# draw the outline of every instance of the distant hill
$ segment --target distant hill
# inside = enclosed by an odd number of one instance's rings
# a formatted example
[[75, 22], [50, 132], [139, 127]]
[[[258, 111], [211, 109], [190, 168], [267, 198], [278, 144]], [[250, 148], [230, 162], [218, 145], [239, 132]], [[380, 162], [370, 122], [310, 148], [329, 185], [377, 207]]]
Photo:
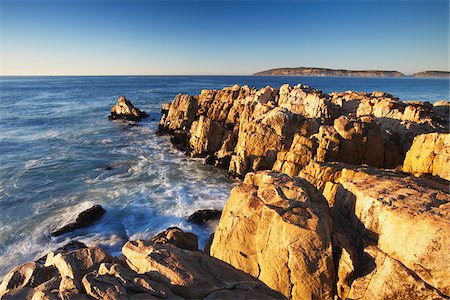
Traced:
[[262, 71], [254, 74], [256, 76], [312, 76], [335, 77], [403, 77], [426, 78], [450, 78], [450, 72], [444, 71], [425, 71], [412, 74], [408, 76], [400, 72], [396, 71], [370, 70], [355, 70], [333, 69], [322, 68], [304, 67], [297, 67], [293, 68], [279, 68]]
[[450, 72], [444, 71], [421, 71], [423, 72], [418, 72], [411, 75], [411, 77], [422, 78], [450, 78]]
[[329, 69], [323, 68], [301, 67], [294, 68], [278, 68], [264, 71], [253, 74], [259, 76], [324, 76], [347, 77], [406, 77], [403, 73], [396, 71], [369, 70], [357, 70]]

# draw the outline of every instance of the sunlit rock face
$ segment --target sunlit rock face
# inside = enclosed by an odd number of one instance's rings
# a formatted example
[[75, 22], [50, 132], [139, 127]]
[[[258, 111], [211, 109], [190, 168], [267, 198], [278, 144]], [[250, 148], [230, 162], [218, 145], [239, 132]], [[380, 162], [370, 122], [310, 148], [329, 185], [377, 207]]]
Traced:
[[112, 106], [111, 113], [108, 118], [112, 120], [119, 119], [134, 121], [142, 121], [140, 120], [149, 116], [146, 112], [142, 111], [137, 108], [128, 100], [123, 96], [120, 96], [118, 100], [116, 105]]
[[227, 169], [231, 176], [243, 178], [246, 173], [259, 170], [272, 169], [295, 175], [305, 166], [310, 158], [323, 162], [337, 161], [353, 164], [365, 164], [376, 167], [391, 168], [402, 166], [405, 155], [410, 148], [415, 136], [432, 132], [449, 132], [446, 123], [448, 112], [440, 108], [446, 105], [434, 106], [426, 102], [402, 102], [390, 94], [376, 91], [371, 94], [351, 91], [326, 94], [321, 91], [300, 84], [293, 87], [286, 84], [277, 89], [269, 86], [259, 89], [236, 85], [219, 90], [202, 90], [198, 96], [178, 95], [171, 104], [164, 104], [158, 133], [173, 134], [173, 143], [194, 157], [206, 157], [206, 162]]
[[[341, 262], [338, 263], [338, 291], [342, 288], [343, 297], [351, 297], [347, 293], [356, 297], [368, 297], [375, 294], [383, 282], [390, 282], [382, 288], [384, 296], [398, 298], [401, 290], [408, 290], [410, 286], [415, 286], [411, 293], [420, 287], [427, 287], [422, 291], [427, 298], [437, 294], [449, 295], [448, 283], [450, 276], [449, 268], [450, 238], [449, 220], [450, 214], [450, 197], [447, 184], [429, 180], [415, 178], [399, 173], [373, 168], [348, 165], [337, 163], [321, 163], [312, 161], [298, 174], [320, 190], [329, 203], [333, 220], [333, 247], [338, 250]], [[369, 280], [368, 273], [379, 279], [373, 282]], [[355, 286], [349, 284], [355, 279]], [[381, 262], [381, 256], [385, 262]]]
[[403, 171], [419, 176], [423, 174], [431, 174], [445, 179], [450, 181], [450, 134], [432, 133], [416, 136], [412, 145], [408, 151], [403, 166]]
[[302, 299], [332, 299], [334, 286], [334, 269], [331, 242], [331, 221], [327, 202], [320, 193], [310, 184], [304, 180], [298, 178], [294, 179], [285, 174], [271, 171], [263, 171], [247, 174], [243, 183], [232, 190], [230, 197], [224, 209], [219, 225], [216, 230], [210, 252], [212, 256], [216, 257], [256, 277], [272, 288], [283, 293], [287, 298]]

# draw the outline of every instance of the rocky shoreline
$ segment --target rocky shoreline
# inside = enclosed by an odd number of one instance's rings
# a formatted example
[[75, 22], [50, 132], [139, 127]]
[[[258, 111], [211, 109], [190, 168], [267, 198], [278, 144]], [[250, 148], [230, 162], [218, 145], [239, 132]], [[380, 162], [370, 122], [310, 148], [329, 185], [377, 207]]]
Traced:
[[[157, 134], [170, 134], [173, 145], [194, 157], [204, 157], [206, 162], [227, 170], [230, 175], [244, 180], [232, 190], [223, 211], [200, 211], [192, 220], [201, 223], [220, 216], [219, 224], [203, 251], [198, 250], [197, 236], [171, 227], [148, 241], [129, 241], [122, 247], [122, 256], [112, 257], [101, 249], [77, 243], [51, 253], [40, 260], [15, 267], [0, 284], [0, 299], [273, 299], [444, 299], [450, 297], [450, 198], [449, 191], [450, 167], [449, 103], [402, 102], [393, 96], [382, 92], [364, 93], [351, 91], [327, 94], [304, 85], [273, 87], [258, 89], [235, 85], [221, 90], [204, 90], [197, 96], [177, 95], [171, 103], [164, 104]], [[116, 114], [114, 118], [129, 120], [125, 107], [123, 116]], [[128, 105], [125, 98], [120, 103]]]

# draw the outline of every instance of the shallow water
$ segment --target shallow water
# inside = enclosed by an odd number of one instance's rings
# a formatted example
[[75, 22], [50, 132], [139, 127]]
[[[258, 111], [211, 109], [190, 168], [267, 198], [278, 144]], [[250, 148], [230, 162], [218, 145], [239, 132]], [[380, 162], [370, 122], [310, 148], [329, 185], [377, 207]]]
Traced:
[[[259, 87], [267, 85], [279, 86], [284, 83], [296, 84], [301, 82], [328, 92], [352, 89], [362, 91], [382, 90], [398, 96], [403, 100], [450, 100], [448, 79], [333, 78], [299, 77], [128, 77], [0, 77], [0, 278], [14, 266], [23, 262], [36, 259], [73, 239], [104, 247], [114, 254], [118, 254], [124, 242], [129, 239], [147, 239], [170, 226], [177, 226], [198, 234], [202, 246], [215, 225], [204, 227], [189, 224], [186, 220], [188, 215], [199, 209], [210, 208], [222, 208], [235, 181], [227, 178], [225, 172], [203, 164], [201, 160], [189, 158], [171, 147], [168, 137], [159, 137], [154, 134], [160, 115], [161, 104], [172, 100], [177, 93], [198, 94], [203, 88], [220, 88], [238, 83]], [[95, 204], [101, 204], [107, 211], [104, 217], [93, 226], [51, 239], [48, 232], [71, 221], [80, 212]], [[126, 95], [137, 107], [151, 114], [137, 128], [121, 122], [107, 120], [108, 112], [120, 95]]]

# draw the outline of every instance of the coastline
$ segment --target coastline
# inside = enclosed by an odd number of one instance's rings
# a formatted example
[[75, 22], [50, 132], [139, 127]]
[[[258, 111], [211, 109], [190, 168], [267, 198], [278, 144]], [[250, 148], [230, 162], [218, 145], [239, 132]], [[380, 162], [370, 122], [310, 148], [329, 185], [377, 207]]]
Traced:
[[[442, 208], [450, 199], [445, 187], [449, 180], [448, 167], [449, 157], [443, 149], [450, 147], [448, 128], [448, 104], [404, 103], [384, 92], [364, 93], [353, 92], [327, 93], [305, 86], [269, 87], [258, 89], [235, 85], [221, 90], [204, 90], [197, 96], [179, 95], [170, 103], [163, 106], [158, 134], [170, 134], [172, 143], [192, 157], [204, 157], [208, 163], [227, 170], [231, 176], [243, 179], [242, 183], [233, 189], [214, 236], [202, 255], [179, 250], [184, 247], [165, 245], [172, 235], [166, 233], [166, 241], [138, 242], [139, 261], [131, 264], [126, 252], [133, 242], [128, 242], [122, 251], [128, 260], [110, 257], [101, 250], [81, 248], [62, 253], [60, 260], [74, 253], [99, 253], [102, 258], [80, 272], [80, 276], [72, 279], [75, 289], [70, 289], [67, 281], [61, 280], [57, 286], [57, 295], [88, 295], [97, 299], [104, 299], [112, 288], [116, 296], [136, 292], [127, 281], [116, 281], [125, 273], [135, 279], [152, 280], [149, 284], [162, 284], [158, 296], [174, 294], [185, 298], [195, 291], [198, 277], [209, 276], [212, 284], [214, 276], [198, 274], [192, 265], [187, 264], [184, 270], [192, 272], [195, 284], [181, 283], [167, 285], [167, 280], [174, 281], [163, 270], [149, 266], [166, 262], [152, 260], [151, 253], [157, 250], [178, 257], [181, 263], [198, 256], [207, 261], [215, 257], [255, 277], [254, 285], [242, 287], [264, 297], [283, 298], [277, 291], [288, 298], [299, 299], [310, 296], [330, 299], [337, 293], [338, 297], [357, 296], [369, 297], [378, 287], [370, 286], [366, 275], [375, 276], [384, 284], [399, 276], [404, 282], [395, 281], [396, 290], [426, 297], [438, 297], [450, 294], [443, 282], [448, 275], [445, 265], [439, 266], [439, 258], [446, 253], [445, 232], [438, 238], [420, 240], [430, 234], [425, 227], [409, 240], [408, 249], [416, 249], [419, 242], [429, 247], [442, 247], [440, 252], [420, 257], [422, 263], [426, 263], [432, 273], [431, 277], [415, 267], [415, 262], [399, 249], [404, 246], [393, 239], [393, 234], [407, 239], [409, 232], [401, 232], [404, 227], [413, 228], [418, 219], [413, 215], [418, 214], [428, 226], [438, 231], [442, 228], [447, 212]], [[3, 282], [0, 292], [48, 295], [55, 293], [44, 289], [45, 280], [34, 286], [35, 271], [54, 265], [61, 277], [66, 278], [57, 262], [47, 259], [46, 266], [37, 265], [19, 284], [13, 276], [6, 281], [21, 289], [5, 289]], [[273, 275], [273, 258], [288, 265], [277, 276]], [[251, 223], [237, 222], [237, 232], [230, 227], [230, 220], [248, 217]], [[305, 256], [319, 266], [314, 269], [303, 265]], [[232, 276], [228, 284], [237, 284], [245, 275]], [[132, 270], [113, 272], [111, 263]], [[387, 262], [394, 266], [390, 274], [382, 271]], [[367, 271], [367, 255], [376, 268]], [[273, 241], [260, 249], [257, 240]], [[220, 265], [227, 274], [235, 274], [228, 266]], [[224, 287], [218, 289], [214, 282], [214, 290], [233, 294]], [[273, 226], [274, 234], [263, 230], [265, 225]], [[397, 223], [397, 218], [407, 218], [407, 225]], [[382, 290], [383, 296], [393, 296], [392, 290]], [[390, 182], [396, 182], [390, 191], [383, 189]], [[383, 215], [392, 213], [392, 206], [397, 212], [386, 220]], [[305, 238], [300, 245], [296, 244], [298, 235]], [[358, 211], [347, 211], [349, 205], [357, 207]], [[355, 271], [368, 274], [354, 278]], [[150, 290], [148, 286], [138, 291], [145, 294]], [[127, 119], [133, 108], [123, 112]], [[405, 203], [405, 192], [412, 200]], [[177, 270], [175, 265], [170, 265], [169, 270]], [[184, 286], [182, 293], [175, 285]], [[53, 268], [52, 279], [58, 276]], [[308, 286], [299, 283], [307, 279]], [[202, 298], [209, 293], [199, 292]], [[383, 230], [391, 226], [392, 232]], [[161, 275], [152, 277], [155, 271]], [[344, 269], [351, 264], [352, 270]]]

